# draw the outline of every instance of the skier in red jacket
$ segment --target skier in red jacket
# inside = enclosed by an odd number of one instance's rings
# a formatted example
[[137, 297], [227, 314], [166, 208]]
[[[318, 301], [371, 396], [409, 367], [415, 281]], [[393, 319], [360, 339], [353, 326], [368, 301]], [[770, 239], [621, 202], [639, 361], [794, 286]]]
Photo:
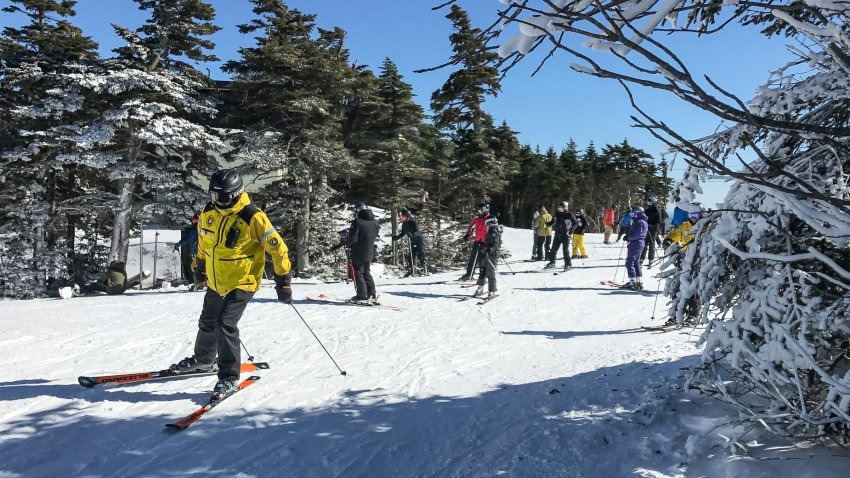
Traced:
[[473, 275], [476, 265], [480, 250], [487, 236], [488, 229], [486, 225], [486, 220], [490, 217], [489, 208], [489, 204], [481, 203], [475, 208], [475, 215], [471, 221], [464, 236], [464, 240], [468, 239], [474, 229], [474, 242], [471, 250], [466, 272], [460, 279], [462, 281], [472, 280]]

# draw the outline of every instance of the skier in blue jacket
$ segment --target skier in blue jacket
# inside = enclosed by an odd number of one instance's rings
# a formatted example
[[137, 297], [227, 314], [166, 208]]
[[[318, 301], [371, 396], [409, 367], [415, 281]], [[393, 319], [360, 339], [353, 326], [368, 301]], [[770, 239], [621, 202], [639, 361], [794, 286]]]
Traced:
[[628, 236], [629, 230], [631, 226], [632, 222], [631, 211], [624, 213], [621, 217], [619, 221], [619, 230], [617, 240], [618, 243], [621, 240], [623, 236]]

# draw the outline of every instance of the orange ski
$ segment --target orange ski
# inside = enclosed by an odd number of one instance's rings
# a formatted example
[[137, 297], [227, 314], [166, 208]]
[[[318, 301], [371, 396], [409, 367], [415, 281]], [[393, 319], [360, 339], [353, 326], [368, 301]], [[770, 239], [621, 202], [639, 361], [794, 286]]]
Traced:
[[223, 401], [240, 391], [254, 383], [262, 377], [258, 376], [251, 376], [238, 384], [237, 388], [215, 401], [211, 400], [204, 406], [183, 418], [173, 423], [166, 424], [166, 430], [173, 431], [181, 431], [186, 429]]
[[[169, 370], [162, 370], [153, 372], [143, 372], [104, 376], [80, 376], [77, 381], [84, 387], [91, 388], [98, 385], [113, 384], [125, 384], [160, 379], [180, 377], [201, 376], [212, 375], [217, 373], [217, 371], [205, 371], [177, 372]], [[257, 363], [242, 363], [240, 367], [241, 373], [247, 373], [270, 368], [269, 364], [264, 362]]]

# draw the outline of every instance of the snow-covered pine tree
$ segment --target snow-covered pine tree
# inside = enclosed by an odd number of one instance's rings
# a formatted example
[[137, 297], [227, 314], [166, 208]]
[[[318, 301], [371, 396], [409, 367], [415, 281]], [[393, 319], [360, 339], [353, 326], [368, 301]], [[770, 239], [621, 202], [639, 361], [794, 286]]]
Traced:
[[113, 191], [118, 197], [109, 256], [126, 259], [131, 223], [135, 214], [164, 218], [185, 217], [185, 204], [202, 205], [200, 190], [191, 186], [193, 178], [206, 178], [216, 166], [214, 154], [226, 148], [208, 124], [217, 113], [215, 103], [206, 92], [206, 77], [181, 59], [198, 62], [217, 60], [214, 55], [207, 53], [215, 45], [207, 38], [221, 28], [213, 24], [215, 9], [203, 0], [133, 0], [151, 16], [135, 31], [116, 26], [116, 32], [128, 43], [117, 50], [118, 57], [105, 63], [102, 74], [86, 78], [95, 98], [100, 116], [84, 128], [83, 135], [101, 132], [91, 149], [92, 159], [106, 166]]
[[202, 205], [202, 190], [191, 186], [193, 178], [207, 176], [214, 167], [215, 159], [211, 154], [224, 149], [224, 145], [206, 124], [216, 113], [215, 103], [203, 92], [207, 86], [205, 77], [180, 59], [207, 61], [215, 57], [204, 53], [213, 43], [203, 38], [219, 29], [211, 23], [215, 13], [211, 5], [198, 0], [136, 0], [142, 10], [149, 10], [150, 18], [135, 32], [115, 25], [115, 30], [128, 43], [116, 50], [119, 56], [96, 64], [82, 65], [54, 78], [62, 86], [52, 90], [42, 103], [31, 108], [36, 111], [61, 105], [61, 109], [79, 113], [80, 117], [61, 125], [43, 130], [39, 134], [63, 145], [65, 151], [57, 157], [62, 161], [87, 169], [87, 180], [92, 186], [88, 192], [88, 204], [93, 207], [107, 208], [113, 212], [109, 258], [126, 261], [132, 222], [137, 219], [154, 217], [165, 222], [177, 214], [184, 217], [186, 204]]
[[240, 130], [239, 148], [232, 157], [246, 169], [267, 182], [260, 191], [268, 214], [274, 223], [283, 229], [284, 237], [295, 244], [295, 266], [298, 273], [335, 273], [334, 258], [324, 252], [339, 239], [333, 226], [335, 214], [328, 205], [335, 192], [330, 185], [333, 178], [346, 176], [356, 165], [344, 143], [343, 126], [346, 100], [352, 96], [351, 85], [357, 73], [349, 64], [348, 53], [344, 44], [345, 32], [338, 28], [327, 30], [315, 26], [315, 15], [304, 14], [279, 0], [252, 0], [256, 19], [239, 27], [242, 34], [258, 34], [256, 46], [240, 48], [240, 59], [227, 62], [223, 69], [235, 75], [231, 88], [233, 97], [227, 123]]
[[69, 202], [77, 199], [80, 194], [80, 172], [76, 166], [63, 160], [64, 145], [52, 135], [43, 132], [59, 127], [80, 115], [73, 108], [81, 99], [72, 95], [56, 98], [54, 92], [64, 87], [60, 76], [97, 59], [96, 44], [67, 20], [75, 15], [75, 1], [35, 0], [13, 0], [2, 11], [11, 14], [22, 14], [30, 21], [19, 28], [5, 27], [0, 38], [0, 161], [0, 222], [3, 232], [3, 247], [0, 251], [0, 280], [6, 284], [15, 284], [16, 295], [27, 297], [40, 292], [54, 278], [73, 273], [76, 220], [84, 213], [68, 214]]

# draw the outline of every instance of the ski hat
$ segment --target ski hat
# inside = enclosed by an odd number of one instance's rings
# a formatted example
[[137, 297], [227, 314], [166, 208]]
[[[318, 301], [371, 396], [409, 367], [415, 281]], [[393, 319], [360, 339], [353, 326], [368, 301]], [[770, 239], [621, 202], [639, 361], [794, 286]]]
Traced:
[[412, 215], [410, 211], [406, 209], [405, 209], [400, 212], [400, 216], [407, 218], [412, 218]]
[[559, 208], [568, 209], [569, 203], [566, 201], [561, 201], [558, 205], [557, 207]]
[[354, 211], [357, 212], [361, 211], [362, 210], [367, 209], [366, 205], [361, 201], [359, 201], [354, 204]]
[[632, 212], [635, 213], [645, 213], [645, 211], [643, 207], [638, 205], [632, 207]]
[[490, 208], [489, 204], [485, 203], [481, 203], [477, 205], [476, 209], [480, 211], [481, 211], [482, 214], [485, 213], [489, 212]]
[[657, 199], [653, 196], [651, 196], [647, 198], [647, 203], [650, 204], [655, 204], [657, 203]]

